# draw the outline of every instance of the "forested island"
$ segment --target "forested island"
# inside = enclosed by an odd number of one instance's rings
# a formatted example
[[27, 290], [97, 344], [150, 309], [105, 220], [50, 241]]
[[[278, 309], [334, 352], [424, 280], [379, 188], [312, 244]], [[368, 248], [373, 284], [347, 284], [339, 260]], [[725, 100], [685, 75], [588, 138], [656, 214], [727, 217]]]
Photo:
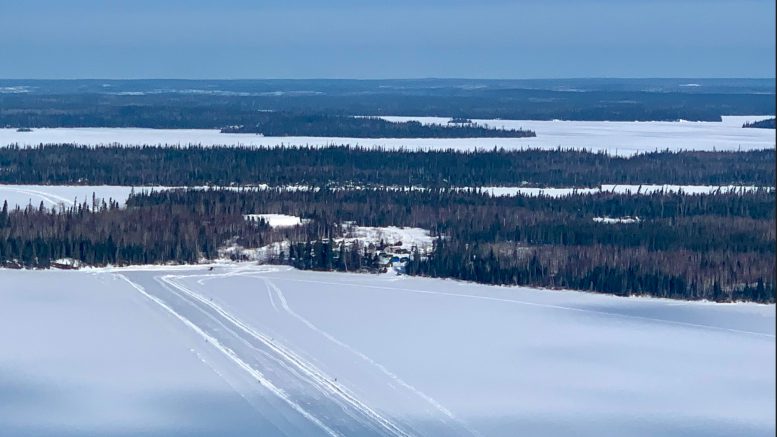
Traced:
[[496, 129], [476, 124], [428, 125], [416, 121], [394, 122], [375, 117], [358, 117], [323, 114], [299, 114], [275, 112], [265, 112], [257, 114], [255, 124], [223, 127], [221, 133], [254, 133], [266, 136], [296, 136], [374, 138], [484, 138], [488, 137], [511, 138], [535, 137], [535, 131], [519, 129]]
[[775, 129], [776, 125], [776, 119], [774, 118], [767, 119], [753, 122], [746, 122], [743, 126], [743, 128], [756, 128]]
[[[411, 252], [406, 268], [407, 274], [455, 278], [491, 284], [510, 284], [579, 289], [622, 295], [645, 295], [685, 299], [740, 300], [774, 302], [775, 253], [774, 190], [703, 195], [663, 193], [635, 196], [606, 193], [572, 195], [560, 198], [516, 196], [494, 197], [474, 191], [446, 190], [396, 190], [386, 189], [291, 191], [287, 190], [193, 190], [189, 189], [132, 195], [123, 209], [115, 202], [94, 201], [54, 210], [38, 207], [0, 210], [0, 266], [9, 267], [45, 268], [58, 258], [71, 258], [95, 266], [161, 263], [194, 263], [215, 258], [226, 243], [255, 248], [285, 240], [291, 247], [270, 261], [305, 269], [375, 271], [377, 267], [374, 248], [334, 242], [343, 230], [339, 225], [348, 221], [370, 226], [412, 226], [427, 229], [438, 238], [432, 253]], [[291, 214], [308, 219], [305, 225], [275, 230], [262, 222], [245, 221], [244, 215], [258, 212]], [[639, 217], [637, 221], [599, 220], [603, 217]]]

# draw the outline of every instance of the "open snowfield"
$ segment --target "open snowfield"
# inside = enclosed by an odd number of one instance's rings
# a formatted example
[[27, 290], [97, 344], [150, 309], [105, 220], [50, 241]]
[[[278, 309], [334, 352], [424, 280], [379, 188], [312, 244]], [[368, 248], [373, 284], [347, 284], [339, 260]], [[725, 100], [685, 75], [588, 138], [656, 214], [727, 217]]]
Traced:
[[508, 287], [492, 287], [452, 281], [381, 275], [302, 272], [283, 267], [226, 264], [213, 267], [158, 267], [72, 271], [0, 271], [0, 428], [3, 434], [82, 435], [174, 434], [277, 435], [773, 435], [775, 431], [775, 305], [694, 303]]
[[[534, 147], [551, 149], [556, 147], [601, 150], [625, 156], [658, 149], [685, 150], [738, 150], [767, 149], [776, 147], [774, 130], [764, 129], [745, 129], [741, 127], [744, 122], [763, 119], [770, 116], [730, 116], [723, 118], [723, 122], [622, 122], [586, 121], [481, 120], [472, 120], [498, 128], [523, 128], [535, 130], [537, 137], [530, 138], [422, 139], [381, 139], [314, 137], [265, 137], [253, 134], [221, 134], [218, 130], [196, 129], [89, 128], [49, 128], [35, 129], [31, 132], [18, 132], [14, 129], [0, 129], [0, 146], [15, 144], [22, 146], [55, 143], [74, 143], [96, 146], [117, 144], [128, 145], [159, 145], [254, 146], [299, 145], [320, 146], [350, 144], [371, 147], [426, 149], [448, 149], [468, 150], [493, 147], [520, 148]], [[394, 121], [417, 120], [427, 123], [445, 123], [450, 119], [438, 117], [383, 117]]]

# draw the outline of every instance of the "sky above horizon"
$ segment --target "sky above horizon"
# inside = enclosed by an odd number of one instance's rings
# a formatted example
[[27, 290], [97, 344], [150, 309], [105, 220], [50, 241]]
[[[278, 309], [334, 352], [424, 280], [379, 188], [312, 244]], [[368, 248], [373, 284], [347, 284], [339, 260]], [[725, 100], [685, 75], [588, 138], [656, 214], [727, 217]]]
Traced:
[[272, 1], [228, 0], [215, 1], [193, 0], [0, 0], [0, 78], [216, 78], [407, 78], [430, 77], [507, 78], [628, 77], [775, 77], [775, 0], [580, 0], [482, 1], [446, 0], [409, 1], [331, 0], [323, 3], [310, 0]]

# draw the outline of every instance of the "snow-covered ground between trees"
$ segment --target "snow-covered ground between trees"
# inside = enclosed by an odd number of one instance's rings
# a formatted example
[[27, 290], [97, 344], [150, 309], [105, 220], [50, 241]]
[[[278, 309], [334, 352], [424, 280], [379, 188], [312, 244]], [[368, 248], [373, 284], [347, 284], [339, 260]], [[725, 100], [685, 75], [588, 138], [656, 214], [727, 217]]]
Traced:
[[267, 223], [267, 225], [273, 228], [277, 228], [292, 227], [304, 224], [309, 220], [295, 216], [283, 214], [247, 214], [243, 216], [247, 220], [259, 222], [263, 220]]
[[[765, 119], [771, 116], [749, 116], [725, 116], [722, 122], [633, 122], [577, 121], [499, 120], [472, 120], [496, 128], [521, 128], [534, 130], [538, 136], [529, 138], [398, 139], [381, 139], [318, 137], [265, 137], [254, 134], [223, 134], [214, 129], [81, 128], [42, 128], [27, 132], [19, 132], [15, 129], [0, 129], [0, 146], [15, 144], [22, 146], [56, 143], [74, 143], [93, 146], [117, 145], [143, 145], [262, 146], [291, 145], [321, 147], [331, 145], [358, 145], [369, 147], [424, 149], [447, 149], [468, 150], [498, 147], [517, 149], [530, 147], [547, 149], [564, 148], [587, 149], [626, 156], [658, 149], [685, 150], [740, 150], [771, 149], [775, 147], [774, 131], [769, 129], [742, 129], [743, 122]], [[426, 123], [446, 124], [449, 118], [392, 116], [383, 118], [393, 121], [417, 120]]]
[[606, 296], [586, 293], [486, 286], [454, 281], [387, 275], [303, 272], [284, 267], [226, 264], [207, 266], [46, 271], [0, 270], [0, 428], [3, 434], [76, 435], [505, 435], [773, 435], [775, 431], [775, 305], [720, 304]]
[[344, 226], [343, 230], [347, 240], [358, 240], [366, 244], [373, 244], [378, 245], [381, 241], [388, 245], [394, 245], [401, 242], [401, 247], [408, 249], [415, 247], [426, 252], [431, 251], [434, 240], [429, 231], [421, 228], [413, 227], [399, 227], [393, 226], [381, 227], [359, 226], [352, 223]]

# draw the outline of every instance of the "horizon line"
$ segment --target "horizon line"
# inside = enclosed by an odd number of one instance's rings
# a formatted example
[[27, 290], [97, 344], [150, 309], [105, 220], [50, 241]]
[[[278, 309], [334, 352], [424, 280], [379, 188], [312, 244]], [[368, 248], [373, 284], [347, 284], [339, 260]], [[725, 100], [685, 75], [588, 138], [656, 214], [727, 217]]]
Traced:
[[410, 77], [400, 78], [396, 77], [372, 78], [326, 77], [295, 78], [273, 77], [256, 77], [252, 78], [244, 77], [227, 78], [223, 77], [219, 78], [155, 77], [118, 78], [100, 77], [74, 77], [52, 78], [30, 77], [26, 78], [16, 77], [0, 77], [0, 81], [11, 81], [16, 80], [25, 81], [125, 81], [162, 80], [198, 81], [326, 81], [385, 81], [446, 80], [517, 81], [562, 80], [767, 80], [776, 81], [777, 77], [737, 76], [720, 76], [716, 77], [694, 76], [600, 76], [554, 77], [504, 78], [445, 77], [431, 77]]

